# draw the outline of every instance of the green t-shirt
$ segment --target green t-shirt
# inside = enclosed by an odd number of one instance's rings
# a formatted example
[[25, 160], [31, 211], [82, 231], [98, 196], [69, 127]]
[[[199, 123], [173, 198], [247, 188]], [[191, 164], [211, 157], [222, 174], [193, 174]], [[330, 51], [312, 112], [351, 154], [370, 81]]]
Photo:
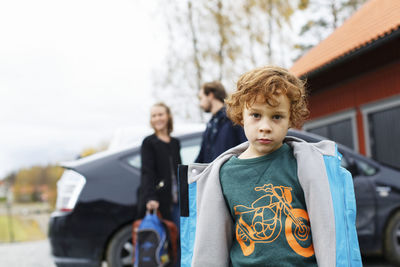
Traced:
[[230, 251], [230, 258], [232, 266], [253, 266], [317, 266], [312, 243], [311, 232], [305, 203], [304, 194], [297, 177], [297, 166], [292, 149], [285, 143], [282, 147], [268, 155], [250, 159], [240, 159], [234, 156], [223, 165], [220, 171], [220, 179], [223, 193], [234, 223], [235, 238]]

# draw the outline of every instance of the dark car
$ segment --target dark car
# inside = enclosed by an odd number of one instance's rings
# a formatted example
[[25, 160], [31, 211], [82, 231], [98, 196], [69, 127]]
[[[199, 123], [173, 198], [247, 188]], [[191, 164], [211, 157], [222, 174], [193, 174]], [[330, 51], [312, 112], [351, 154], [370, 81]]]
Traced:
[[[140, 146], [117, 151], [111, 152], [103, 152], [72, 162], [64, 164], [65, 171], [58, 184], [58, 194], [56, 210], [52, 215], [49, 227], [49, 235], [52, 253], [57, 266], [101, 266], [101, 261], [107, 261], [109, 267], [132, 266], [132, 259], [134, 251], [131, 241], [131, 226], [136, 217], [137, 192], [140, 181]], [[357, 206], [357, 228], [360, 246], [362, 254], [377, 253], [382, 253], [393, 262], [400, 264], [400, 171], [381, 164], [363, 156], [345, 147], [338, 145], [339, 151], [343, 156], [342, 165], [353, 174]], [[187, 164], [193, 162], [198, 153], [202, 132], [180, 136], [182, 149], [181, 153], [183, 164]], [[288, 135], [299, 137], [309, 142], [317, 142], [325, 138], [305, 132], [291, 130]]]

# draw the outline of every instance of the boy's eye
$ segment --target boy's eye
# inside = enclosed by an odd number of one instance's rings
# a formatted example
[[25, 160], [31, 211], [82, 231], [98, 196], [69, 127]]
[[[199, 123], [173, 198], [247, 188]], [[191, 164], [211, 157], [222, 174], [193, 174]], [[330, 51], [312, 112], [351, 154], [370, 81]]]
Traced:
[[254, 118], [260, 118], [261, 116], [261, 115], [257, 113], [253, 113], [250, 115]]
[[282, 116], [280, 115], [275, 115], [272, 117], [274, 120], [278, 120], [282, 118]]

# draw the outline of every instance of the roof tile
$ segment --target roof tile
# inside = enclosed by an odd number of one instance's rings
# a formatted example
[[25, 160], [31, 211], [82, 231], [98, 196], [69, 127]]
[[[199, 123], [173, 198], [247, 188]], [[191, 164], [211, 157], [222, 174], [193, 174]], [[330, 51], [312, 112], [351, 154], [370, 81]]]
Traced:
[[379, 39], [392, 32], [400, 27], [400, 0], [370, 0], [365, 4], [352, 16], [339, 27], [328, 37], [295, 62], [289, 70], [297, 76], [301, 76], [317, 69], [328, 63]]

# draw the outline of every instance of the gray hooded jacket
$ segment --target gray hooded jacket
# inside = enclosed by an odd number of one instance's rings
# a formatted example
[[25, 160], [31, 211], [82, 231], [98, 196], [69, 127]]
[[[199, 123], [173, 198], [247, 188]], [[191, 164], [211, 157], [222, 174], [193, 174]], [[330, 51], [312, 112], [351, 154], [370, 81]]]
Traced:
[[[318, 143], [309, 143], [294, 137], [288, 137], [284, 140], [293, 150], [298, 166], [298, 178], [304, 192], [307, 209], [310, 221], [314, 251], [318, 265], [323, 267], [338, 266], [362, 266], [360, 253], [355, 225], [356, 207], [353, 184], [351, 174], [340, 166], [341, 156], [335, 143], [331, 141], [322, 141]], [[227, 151], [221, 155], [210, 164], [194, 164], [187, 166], [181, 166], [179, 170], [181, 211], [181, 267], [229, 267], [229, 254], [234, 235], [233, 222], [223, 196], [219, 176], [220, 167], [233, 155], [237, 156], [247, 149], [248, 141]]]

